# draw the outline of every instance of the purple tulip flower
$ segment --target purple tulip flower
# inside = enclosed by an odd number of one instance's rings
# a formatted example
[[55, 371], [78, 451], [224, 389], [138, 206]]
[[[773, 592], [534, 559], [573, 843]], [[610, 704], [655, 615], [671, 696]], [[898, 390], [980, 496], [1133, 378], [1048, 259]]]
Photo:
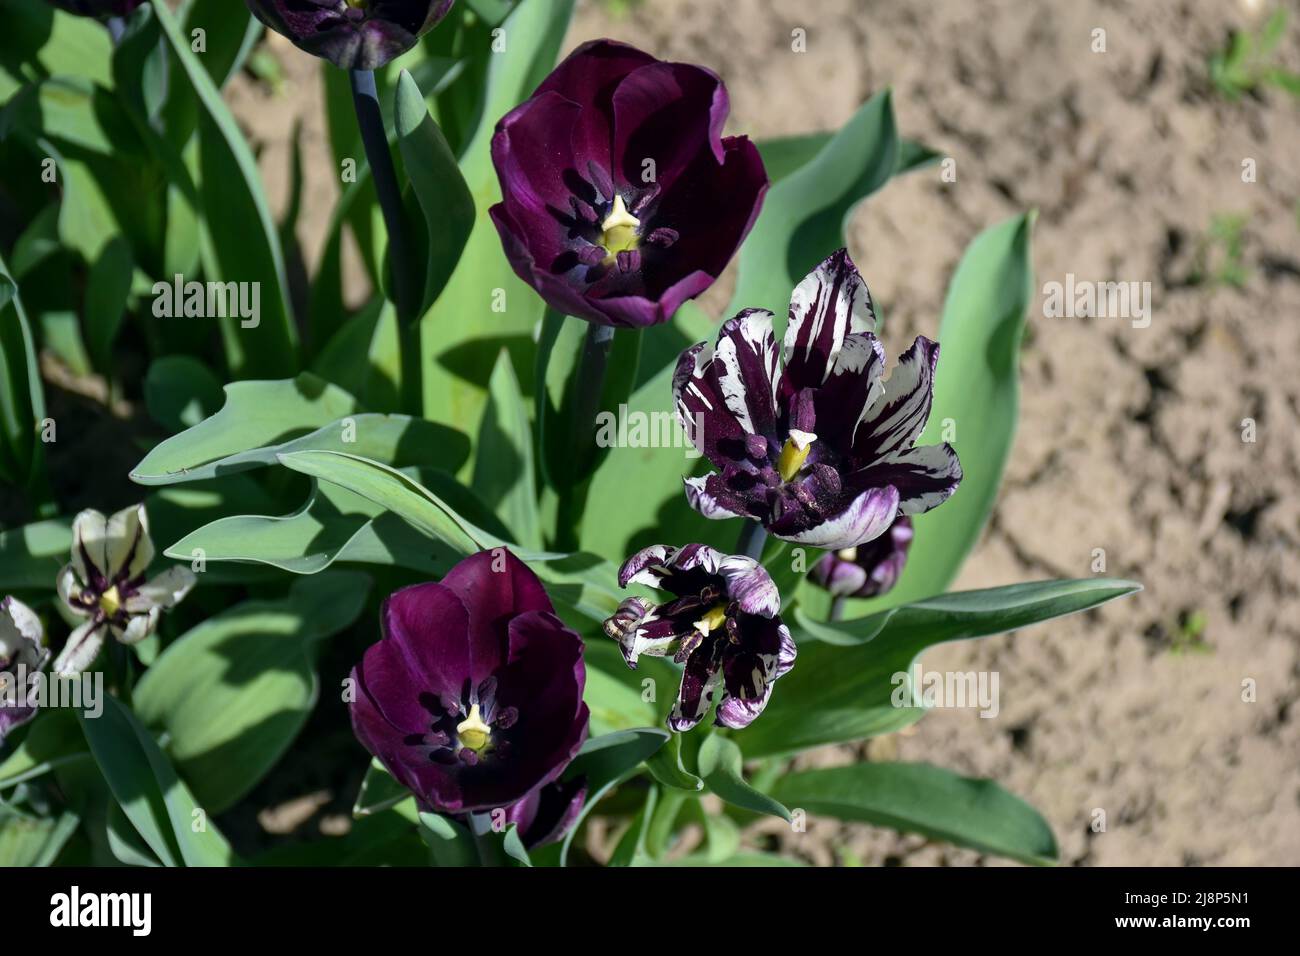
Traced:
[[628, 666], [635, 668], [639, 655], [670, 656], [685, 666], [678, 696], [668, 720], [669, 728], [679, 732], [691, 729], [706, 715], [716, 693], [721, 691], [715, 721], [720, 726], [744, 728], [760, 715], [770, 698], [774, 682], [792, 668], [796, 654], [795, 644], [779, 615], [780, 596], [769, 574], [751, 557], [723, 554], [700, 543], [676, 549], [658, 544], [631, 556], [619, 571], [620, 587], [636, 582], [671, 593], [675, 599], [657, 606], [637, 597], [626, 599], [604, 625], [605, 633], [618, 641]]
[[902, 572], [914, 533], [911, 517], [899, 514], [886, 533], [862, 545], [826, 553], [818, 560], [809, 573], [809, 578], [836, 597], [870, 598], [882, 595], [892, 589]]
[[581, 45], [551, 73], [531, 97], [500, 120], [491, 146], [504, 200], [489, 210], [514, 271], [556, 310], [605, 326], [644, 327], [667, 321], [683, 302], [700, 294], [714, 282], [752, 226], [769, 182], [757, 149], [747, 138], [720, 136], [730, 106], [726, 90], [718, 75], [698, 66], [660, 61], [635, 48], [607, 39]]
[[31, 609], [11, 596], [6, 596], [0, 603], [0, 744], [13, 729], [31, 720], [35, 715], [37, 706], [29, 694], [31, 678], [43, 668], [50, 657], [41, 621]]
[[249, 9], [266, 26], [287, 38], [305, 52], [321, 57], [344, 69], [375, 70], [410, 50], [420, 38], [448, 14], [455, 0], [246, 0]]
[[884, 350], [874, 334], [874, 315], [868, 290], [845, 250], [839, 250], [802, 281], [793, 293], [781, 360], [775, 346], [770, 312], [749, 309], [722, 325], [715, 349], [702, 342], [682, 354], [672, 383], [680, 422], [718, 473], [685, 479], [688, 501], [707, 518], [749, 517], [780, 539], [828, 549], [849, 548], [874, 539], [887, 529], [898, 513], [917, 514], [937, 506], [956, 490], [962, 473], [955, 451], [947, 444], [913, 447], [929, 417], [939, 345], [919, 336], [887, 381], [882, 381]]
[[505, 810], [505, 823], [515, 823], [525, 848], [530, 850], [562, 840], [577, 820], [587, 795], [586, 778], [578, 777], [573, 780], [552, 782], [533, 789], [525, 797]]
[[352, 674], [357, 693], [351, 707], [352, 725], [359, 740], [427, 809], [454, 814], [509, 807], [560, 776], [587, 736], [588, 709], [582, 700], [585, 678], [581, 638], [560, 621], [538, 578], [508, 550], [500, 549], [473, 555], [460, 562], [440, 582], [409, 586], [386, 599], [380, 616], [384, 638], [369, 648]]
[[127, 16], [147, 0], [48, 0], [51, 4], [65, 11], [75, 15], [102, 18]]

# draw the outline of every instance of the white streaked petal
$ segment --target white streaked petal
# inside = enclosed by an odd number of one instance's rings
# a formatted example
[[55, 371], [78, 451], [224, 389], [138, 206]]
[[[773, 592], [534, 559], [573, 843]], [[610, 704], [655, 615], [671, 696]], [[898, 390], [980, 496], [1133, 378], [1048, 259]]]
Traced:
[[744, 612], [769, 618], [779, 613], [781, 604], [780, 594], [777, 587], [765, 568], [752, 558], [742, 555], [729, 555], [724, 558], [718, 570], [727, 582], [729, 596], [737, 602]]
[[82, 592], [82, 585], [74, 566], [71, 562], [62, 568], [56, 580], [57, 591], [60, 599], [60, 607], [70, 613], [75, 618], [84, 618], [91, 614], [93, 610], [80, 605], [76, 600]]
[[817, 371], [804, 385], [815, 385], [824, 380], [835, 363], [846, 336], [860, 332], [875, 332], [875, 317], [869, 293], [856, 267], [849, 258], [846, 250], [842, 249], [829, 256], [801, 281], [792, 293], [789, 312], [789, 320], [783, 341], [783, 357], [787, 365], [804, 366]]
[[156, 607], [171, 608], [181, 601], [196, 584], [196, 576], [189, 568], [182, 565], [173, 565], [143, 585], [140, 589], [125, 600], [124, 605], [128, 613], [137, 614]]
[[79, 513], [74, 520], [73, 529], [73, 544], [71, 558], [72, 564], [83, 583], [89, 584], [92, 579], [92, 571], [99, 576], [107, 577], [106, 538], [107, 522], [103, 514], [93, 509], [86, 509]]
[[107, 629], [105, 625], [92, 621], [85, 621], [70, 634], [66, 644], [53, 665], [52, 672], [58, 676], [74, 676], [84, 671], [94, 662], [104, 642]]
[[111, 579], [122, 576], [128, 579], [135, 577], [146, 568], [153, 557], [153, 547], [147, 532], [147, 522], [144, 506], [140, 504], [127, 507], [113, 514], [107, 521], [105, 536], [105, 574]]
[[706, 488], [707, 476], [687, 477], [683, 479], [687, 500], [691, 507], [705, 518], [717, 520], [742, 516], [720, 505], [716, 498], [707, 492]]
[[118, 629], [114, 627], [114, 635], [121, 643], [129, 645], [135, 644], [149, 636], [156, 628], [161, 611], [159, 607], [155, 606], [149, 609], [146, 613], [129, 616], [127, 626], [118, 633]]
[[808, 530], [794, 535], [779, 535], [785, 540], [831, 550], [856, 546], [877, 537], [888, 529], [898, 512], [899, 492], [892, 485], [881, 488], [874, 488], [860, 494], [843, 512]]
[[902, 355], [875, 402], [864, 413], [863, 418], [877, 456], [905, 450], [913, 445], [926, 425], [931, 406], [933, 390], [933, 370], [938, 354], [938, 344], [919, 336], [911, 348]]

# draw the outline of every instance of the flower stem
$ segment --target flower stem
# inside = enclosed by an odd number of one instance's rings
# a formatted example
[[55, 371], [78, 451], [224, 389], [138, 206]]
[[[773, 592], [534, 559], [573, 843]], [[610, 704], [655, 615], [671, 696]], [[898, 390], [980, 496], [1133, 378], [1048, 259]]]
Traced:
[[388, 235], [388, 258], [392, 276], [393, 296], [400, 318], [405, 321], [414, 318], [413, 312], [417, 307], [413, 277], [410, 269], [409, 250], [401, 195], [384, 125], [373, 71], [353, 69], [350, 73], [353, 102], [368, 163]]
[[113, 45], [117, 46], [121, 41], [126, 29], [126, 25], [125, 18], [120, 16], [111, 16], [105, 21], [105, 25], [110, 35]]
[[593, 445], [593, 436], [596, 426], [596, 418], [605, 384], [608, 362], [615, 330], [611, 327], [592, 323], [588, 326], [578, 370], [578, 379], [573, 418], [575, 448], [573, 461], [580, 466], [578, 475], [585, 474], [594, 456]]
[[828, 620], [832, 622], [841, 620], [843, 616], [846, 602], [846, 596], [842, 595], [838, 595], [833, 598], [829, 614]]
[[753, 519], [746, 519], [737, 541], [736, 553], [748, 556], [760, 562], [767, 537], [767, 532], [760, 523]]

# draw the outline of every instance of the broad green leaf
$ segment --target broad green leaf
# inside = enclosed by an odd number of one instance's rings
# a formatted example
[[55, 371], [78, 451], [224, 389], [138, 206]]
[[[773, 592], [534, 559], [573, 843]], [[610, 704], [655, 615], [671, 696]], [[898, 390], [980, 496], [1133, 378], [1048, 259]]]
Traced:
[[769, 188], [756, 224], [741, 249], [739, 278], [728, 316], [746, 308], [766, 308], [776, 315], [777, 336], [781, 335], [792, 290], [820, 261], [844, 244], [845, 226], [855, 206], [891, 178], [897, 166], [899, 146], [889, 90], [872, 97], [812, 158]]
[[12, 92], [29, 80], [30, 75], [71, 75], [107, 85], [111, 82], [110, 60], [112, 45], [108, 32], [94, 20], [56, 10], [45, 0], [7, 0], [5, 7], [5, 55], [0, 58], [0, 102], [8, 99]]
[[699, 776], [686, 770], [682, 760], [681, 745], [681, 734], [673, 734], [666, 745], [647, 760], [647, 767], [653, 777], [663, 785], [690, 792], [700, 791], [704, 787], [704, 783]]
[[666, 861], [659, 865], [683, 867], [720, 867], [724, 868], [773, 867], [804, 867], [808, 865], [802, 861], [794, 858], [759, 852], [738, 853], [737, 855], [718, 861], [707, 855], [693, 855], [674, 860]]
[[925, 709], [909, 706], [912, 668], [921, 652], [935, 644], [981, 636], [1091, 608], [1141, 589], [1137, 583], [1112, 579], [1090, 579], [1078, 581], [1044, 582], [946, 595], [867, 618], [816, 626], [812, 635], [796, 634], [800, 653], [793, 669], [781, 679], [763, 716], [736, 737], [749, 757], [791, 753], [824, 744], [855, 740], [901, 729], [922, 717]]
[[479, 861], [479, 854], [476, 849], [473, 836], [465, 826], [435, 813], [419, 812], [420, 833], [428, 847], [431, 865], [442, 867], [463, 867], [476, 865]]
[[[770, 180], [775, 183], [795, 172], [813, 159], [835, 135], [829, 132], [815, 132], [756, 142]], [[900, 175], [937, 162], [941, 154], [922, 144], [912, 140], [899, 140], [898, 157], [894, 175]]]
[[493, 508], [521, 545], [539, 550], [543, 543], [537, 496], [531, 426], [519, 383], [508, 353], [502, 349], [490, 381], [490, 401], [485, 409], [478, 435], [473, 485], [486, 504]]
[[406, 171], [424, 216], [426, 261], [423, 265], [424, 289], [416, 316], [424, 314], [445, 286], [459, 259], [475, 220], [474, 200], [441, 131], [430, 115], [422, 93], [410, 73], [403, 70], [397, 86], [394, 115], [399, 147]]
[[237, 802], [274, 766], [299, 733], [317, 699], [318, 683], [314, 665], [315, 643], [350, 626], [362, 609], [370, 581], [365, 575], [333, 571], [295, 581], [286, 599], [246, 602], [201, 623], [166, 648], [141, 679], [134, 692], [134, 707], [142, 722], [166, 732], [171, 756], [201, 802], [209, 811], [217, 814]]
[[1050, 827], [1034, 808], [989, 780], [966, 778], [944, 769], [924, 764], [888, 763], [864, 763], [789, 774], [777, 782], [772, 795], [787, 805], [818, 815], [830, 816], [846, 821], [867, 823], [921, 835], [1027, 863], [1043, 865], [1057, 862], [1058, 848]]
[[0, 791], [43, 775], [65, 764], [88, 757], [84, 739], [78, 728], [71, 709], [59, 708], [42, 712], [29, 726], [25, 737], [0, 764]]
[[514, 275], [502, 250], [496, 228], [485, 213], [501, 196], [489, 154], [495, 121], [527, 97], [552, 69], [572, 12], [573, 0], [522, 0], [501, 26], [509, 40], [504, 51], [490, 55], [484, 104], [477, 129], [460, 163], [461, 171], [474, 200], [477, 216], [463, 253], [442, 294], [421, 320], [421, 352], [425, 417], [467, 430], [478, 423], [486, 397], [485, 386], [500, 348], [513, 341], [527, 341], [543, 310], [540, 298]]
[[566, 862], [569, 849], [582, 822], [598, 802], [620, 782], [635, 773], [642, 763], [663, 745], [669, 736], [668, 731], [656, 728], [636, 728], [588, 738], [564, 775], [568, 778], [582, 776], [586, 778], [587, 796], [584, 804], [563, 842], [560, 857], [562, 866]]
[[204, 809], [200, 808], [165, 756], [129, 709], [112, 696], [104, 696], [102, 715], [92, 720], [78, 712], [78, 718], [93, 756], [120, 807], [140, 835], [163, 864], [169, 866], [227, 866], [234, 861], [232, 851]]
[[790, 813], [781, 802], [751, 787], [745, 780], [743, 774], [743, 757], [740, 749], [735, 742], [715, 731], [708, 736], [700, 746], [698, 758], [699, 774], [710, 791], [728, 803], [741, 808], [768, 815], [780, 817], [788, 822], [791, 818]]
[[200, 188], [211, 263], [216, 269], [206, 278], [223, 282], [257, 283], [260, 293], [260, 313], [256, 326], [244, 327], [239, 316], [220, 319], [230, 373], [243, 379], [294, 373], [298, 365], [297, 338], [288, 297], [288, 284], [278, 233], [262, 190], [256, 160], [200, 57], [194, 53], [170, 9], [160, 0], [153, 0], [154, 12], [182, 68], [171, 82], [188, 81], [199, 101]]
[[132, 472], [132, 479], [141, 484], [154, 485], [205, 478], [275, 463], [277, 454], [310, 449], [338, 449], [384, 460], [402, 458], [401, 465], [428, 464], [454, 471], [468, 455], [468, 439], [444, 426], [403, 416], [362, 414], [351, 395], [307, 372], [293, 380], [262, 382], [235, 382], [225, 387], [226, 403], [216, 415], [156, 446]]
[[949, 287], [938, 338], [941, 348], [929, 421], [917, 444], [935, 444], [945, 439], [945, 421], [954, 427], [952, 444], [961, 460], [964, 478], [956, 493], [939, 507], [915, 518], [915, 537], [900, 581], [881, 604], [902, 604], [947, 590], [980, 534], [994, 503], [1013, 440], [1018, 416], [1020, 344], [1028, 308], [1034, 294], [1030, 246], [1032, 213], [989, 228], [977, 236], [965, 253]]
[[376, 296], [367, 306], [346, 320], [320, 349], [312, 365], [312, 371], [356, 396], [366, 407], [377, 411], [394, 412], [401, 410], [405, 375], [402, 359], [403, 337], [395, 307], [381, 296]]
[[269, 565], [298, 574], [315, 574], [340, 561], [402, 567], [441, 577], [460, 557], [459, 553], [419, 534], [408, 523], [369, 500], [338, 485], [313, 481], [312, 493], [301, 508], [287, 516], [233, 515], [201, 526], [167, 548], [167, 555], [187, 561], [199, 550], [207, 562], [238, 561]]

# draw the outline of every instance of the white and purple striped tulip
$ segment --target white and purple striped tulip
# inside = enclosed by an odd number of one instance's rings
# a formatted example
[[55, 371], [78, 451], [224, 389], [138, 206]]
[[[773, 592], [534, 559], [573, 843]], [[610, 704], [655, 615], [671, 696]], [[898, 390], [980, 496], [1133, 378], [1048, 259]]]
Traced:
[[759, 521], [770, 534], [787, 541], [828, 549], [852, 548], [882, 535], [900, 512], [912, 516], [935, 507], [955, 492], [963, 473], [951, 445], [915, 446], [929, 416], [939, 345], [919, 336], [887, 380], [883, 380], [884, 350], [874, 333], [875, 319], [869, 291], [844, 249], [823, 261], [794, 291], [780, 358], [775, 344], [771, 313], [748, 309], [724, 324], [714, 347], [702, 342], [682, 353], [672, 382], [678, 417], [694, 444], [718, 471], [683, 480], [690, 505], [707, 518], [747, 517]]
[[771, 695], [775, 681], [792, 669], [796, 654], [795, 644], [779, 615], [780, 599], [777, 587], [763, 567], [747, 556], [725, 555], [700, 543], [677, 548], [658, 545], [641, 550], [626, 561], [619, 572], [620, 587], [638, 583], [673, 594], [673, 600], [655, 606], [640, 598], [628, 598], [605, 623], [606, 634], [618, 641], [629, 667], [635, 668], [640, 655], [669, 656], [684, 666], [681, 686], [667, 723], [672, 730], [680, 733], [696, 726], [718, 697], [715, 724], [743, 729], [761, 714]]
[[11, 596], [6, 596], [0, 603], [0, 744], [9, 732], [31, 720], [35, 715], [37, 707], [29, 692], [31, 677], [38, 673], [49, 660], [50, 654], [40, 619], [29, 607]]

